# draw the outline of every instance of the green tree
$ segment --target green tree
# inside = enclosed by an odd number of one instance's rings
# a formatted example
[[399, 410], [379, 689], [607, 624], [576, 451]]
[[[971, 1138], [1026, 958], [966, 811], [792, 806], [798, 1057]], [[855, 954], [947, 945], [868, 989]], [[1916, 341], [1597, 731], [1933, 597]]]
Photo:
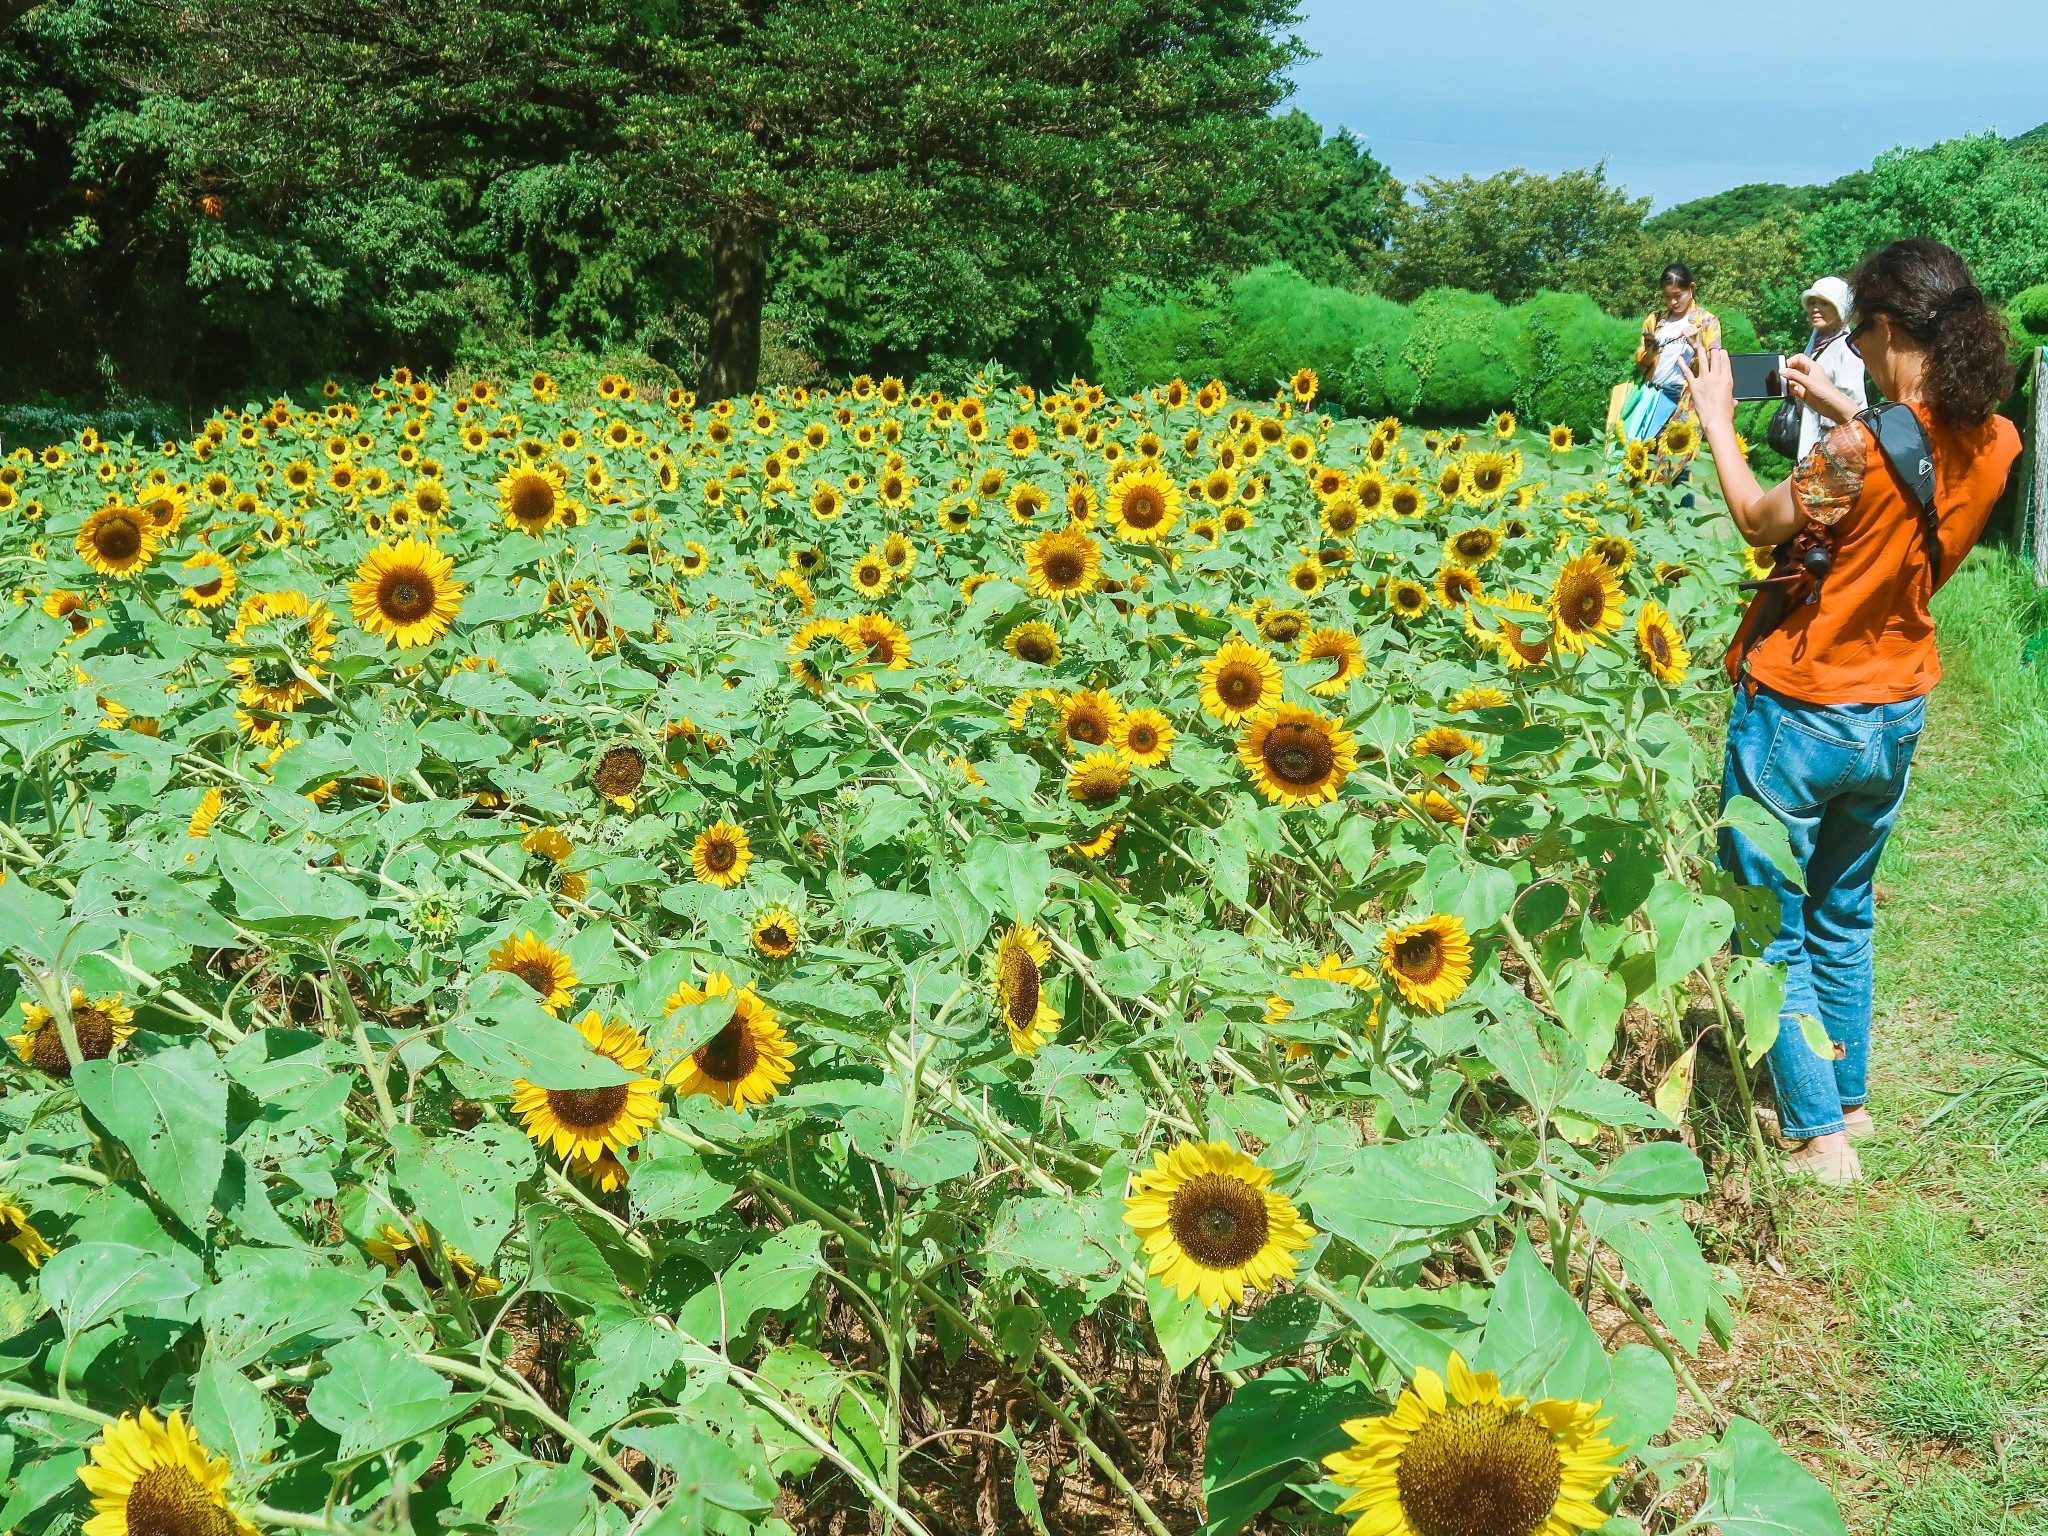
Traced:
[[1257, 264], [1283, 262], [1313, 282], [1348, 288], [1363, 288], [1384, 264], [1385, 253], [1401, 219], [1404, 190], [1389, 172], [1346, 128], [1326, 139], [1317, 123], [1300, 110], [1272, 118], [1264, 128], [1270, 138], [1280, 194], [1258, 218], [1248, 238]]
[[[969, 294], [1015, 316], [1101, 289], [1120, 270], [1188, 271], [1215, 257], [1212, 232], [1237, 226], [1274, 194], [1262, 124], [1299, 49], [1286, 32], [1294, 1], [999, 0], [959, 11], [908, 0], [726, 0], [620, 8], [576, 0], [521, 0], [479, 9], [408, 0], [302, 0], [253, 12], [237, 0], [185, 0], [179, 98], [202, 125], [189, 171], [240, 185], [270, 221], [312, 196], [354, 206], [401, 181], [430, 186], [452, 176], [471, 189], [583, 156], [596, 208], [703, 266], [702, 391], [711, 396], [754, 387], [772, 255], [779, 244], [821, 239], [861, 263], [842, 274], [851, 292], [896, 294], [976, 262], [1013, 278]], [[898, 304], [896, 332], [928, 340], [934, 328]]]
[[1542, 289], [1569, 291], [1581, 288], [1583, 270], [1638, 234], [1649, 203], [1607, 182], [1604, 167], [1594, 166], [1545, 177], [1517, 168], [1485, 178], [1424, 178], [1413, 188], [1414, 200], [1402, 208], [1384, 292], [1405, 301], [1433, 288], [1450, 287], [1491, 294], [1505, 304], [1515, 304]]
[[1898, 148], [1877, 157], [1864, 198], [1822, 206], [1804, 219], [1803, 230], [1810, 263], [1819, 271], [1848, 271], [1867, 253], [1895, 239], [1916, 235], [1940, 240], [1962, 254], [1987, 294], [2004, 299], [2048, 278], [2048, 159], [2028, 143], [2016, 145], [1990, 133], [1945, 141], [1924, 149]]

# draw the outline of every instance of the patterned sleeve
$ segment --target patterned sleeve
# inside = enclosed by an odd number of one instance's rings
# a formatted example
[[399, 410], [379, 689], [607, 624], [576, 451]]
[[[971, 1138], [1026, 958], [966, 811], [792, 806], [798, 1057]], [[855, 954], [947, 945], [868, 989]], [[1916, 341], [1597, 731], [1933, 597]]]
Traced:
[[1854, 420], [1836, 425], [1820, 438], [1790, 476], [1794, 498], [1811, 523], [1830, 527], [1846, 514], [1863, 488], [1867, 462], [1868, 442], [1864, 429]]
[[1700, 348], [1703, 353], [1721, 348], [1722, 344], [1722, 324], [1718, 317], [1702, 308], [1699, 312], [1700, 334]]

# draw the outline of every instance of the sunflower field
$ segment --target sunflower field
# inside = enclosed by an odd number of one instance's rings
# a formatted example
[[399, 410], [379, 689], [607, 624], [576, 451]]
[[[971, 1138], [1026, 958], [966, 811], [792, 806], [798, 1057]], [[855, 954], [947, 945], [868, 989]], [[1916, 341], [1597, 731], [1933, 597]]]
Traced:
[[[1764, 1430], [1707, 1397], [1688, 1362], [1733, 1326], [1734, 1283], [1694, 1236], [1710, 1182], [1687, 1122], [1698, 1036], [1718, 1027], [1743, 1099], [1783, 986], [1750, 952], [1775, 915], [1713, 865], [1724, 826], [1776, 847], [1761, 807], [1719, 803], [1708, 724], [1745, 557], [1673, 481], [1694, 444], [1584, 444], [1501, 417], [1462, 434], [1329, 419], [1307, 369], [1273, 400], [1173, 382], [1128, 398], [985, 383], [956, 398], [886, 380], [705, 405], [615, 379], [571, 402], [547, 378], [454, 390], [411, 378], [220, 413], [190, 442], [71, 440], [0, 464], [0, 934], [11, 1032], [0, 1079], [0, 1529], [189, 1536], [256, 1530], [556, 1533], [1350, 1530], [1356, 1536], [1838, 1532], [1833, 1500]], [[1611, 1066], [1624, 1018], [1690, 1048], [1652, 1082]]]

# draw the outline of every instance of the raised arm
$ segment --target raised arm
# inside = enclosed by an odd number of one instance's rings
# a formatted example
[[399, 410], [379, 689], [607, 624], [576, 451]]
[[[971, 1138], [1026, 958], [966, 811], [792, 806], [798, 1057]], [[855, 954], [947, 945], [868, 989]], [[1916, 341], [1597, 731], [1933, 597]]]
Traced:
[[1697, 370], [1684, 366], [1693, 405], [1699, 417], [1731, 517], [1747, 543], [1756, 547], [1772, 547], [1787, 540], [1805, 524], [1806, 517], [1793, 495], [1789, 479], [1765, 489], [1753, 474], [1737, 443], [1734, 421], [1735, 398], [1732, 365], [1726, 353], [1717, 348], [1703, 353]]

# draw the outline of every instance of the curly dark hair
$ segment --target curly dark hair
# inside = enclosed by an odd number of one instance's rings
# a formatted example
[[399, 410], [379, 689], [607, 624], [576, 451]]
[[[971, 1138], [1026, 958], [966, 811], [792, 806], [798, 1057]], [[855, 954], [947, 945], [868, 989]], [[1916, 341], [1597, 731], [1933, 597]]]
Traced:
[[1889, 315], [1897, 327], [1929, 352], [1925, 384], [1928, 402], [1942, 423], [1959, 427], [1981, 425], [2011, 391], [2015, 374], [2007, 359], [2008, 331], [2004, 315], [1988, 306], [1963, 259], [1947, 246], [1927, 239], [1898, 240], [1864, 259], [1850, 279], [1858, 319], [1866, 320], [1877, 314]]

